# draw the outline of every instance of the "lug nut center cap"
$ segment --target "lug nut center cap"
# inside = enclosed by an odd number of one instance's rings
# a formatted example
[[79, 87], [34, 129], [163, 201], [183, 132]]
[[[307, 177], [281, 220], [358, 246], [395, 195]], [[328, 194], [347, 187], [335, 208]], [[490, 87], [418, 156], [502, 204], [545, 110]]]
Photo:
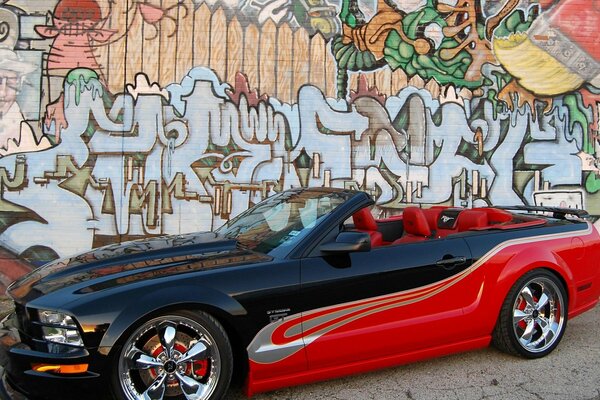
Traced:
[[164, 365], [164, 370], [168, 373], [170, 374], [175, 372], [177, 368], [177, 366], [175, 362], [171, 360], [168, 360]]

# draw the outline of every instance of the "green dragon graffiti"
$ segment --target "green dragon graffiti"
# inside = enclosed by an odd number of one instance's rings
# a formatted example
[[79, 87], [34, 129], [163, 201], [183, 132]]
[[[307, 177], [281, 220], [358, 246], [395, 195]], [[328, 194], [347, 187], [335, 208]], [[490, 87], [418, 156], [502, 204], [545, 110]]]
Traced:
[[424, 0], [408, 7], [397, 0], [378, 0], [377, 13], [367, 22], [356, 0], [344, 0], [339, 16], [342, 23], [342, 33], [334, 38], [332, 48], [337, 65], [337, 87], [338, 97], [345, 98], [347, 94], [348, 76], [349, 71], [372, 71], [388, 64], [392, 71], [400, 68], [410, 77], [417, 75], [425, 80], [434, 79], [442, 85], [451, 83], [459, 87], [476, 88], [483, 84], [481, 68], [485, 62], [495, 62], [490, 43], [493, 30], [518, 5], [518, 0], [508, 0], [495, 15], [487, 19], [482, 15], [480, 0], [460, 0], [456, 1], [432, 0]]

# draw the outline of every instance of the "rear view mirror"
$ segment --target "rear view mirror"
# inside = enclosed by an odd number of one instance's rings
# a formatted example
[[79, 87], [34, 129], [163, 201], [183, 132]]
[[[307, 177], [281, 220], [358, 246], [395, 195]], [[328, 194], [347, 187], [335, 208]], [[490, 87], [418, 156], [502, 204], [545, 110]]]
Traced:
[[369, 234], [364, 232], [341, 232], [337, 237], [335, 242], [323, 244], [320, 248], [321, 252], [333, 254], [338, 253], [361, 252], [371, 251], [371, 240]]

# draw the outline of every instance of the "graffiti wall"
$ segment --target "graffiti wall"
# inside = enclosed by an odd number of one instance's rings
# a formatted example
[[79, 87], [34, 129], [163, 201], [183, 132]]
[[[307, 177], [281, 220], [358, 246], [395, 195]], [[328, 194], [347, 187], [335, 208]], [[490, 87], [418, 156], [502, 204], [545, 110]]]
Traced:
[[107, 244], [147, 236], [212, 229], [271, 194], [295, 186], [326, 186], [362, 189], [374, 195], [377, 213], [388, 216], [408, 205], [548, 205], [586, 209], [600, 216], [599, 126], [600, 78], [600, 0], [109, 0], [0, 0], [0, 243], [4, 250], [34, 264]]

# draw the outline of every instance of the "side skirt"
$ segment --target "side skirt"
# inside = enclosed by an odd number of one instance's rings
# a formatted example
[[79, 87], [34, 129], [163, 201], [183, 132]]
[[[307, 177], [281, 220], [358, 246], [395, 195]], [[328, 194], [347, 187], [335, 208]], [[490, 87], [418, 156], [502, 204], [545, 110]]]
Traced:
[[245, 394], [249, 397], [255, 394], [287, 387], [336, 378], [409, 363], [487, 347], [491, 344], [491, 336], [487, 336], [442, 346], [370, 360], [316, 370], [309, 370], [301, 373], [280, 377], [273, 379], [266, 379], [256, 381], [252, 379], [252, 361], [250, 361], [250, 369], [244, 390]]

